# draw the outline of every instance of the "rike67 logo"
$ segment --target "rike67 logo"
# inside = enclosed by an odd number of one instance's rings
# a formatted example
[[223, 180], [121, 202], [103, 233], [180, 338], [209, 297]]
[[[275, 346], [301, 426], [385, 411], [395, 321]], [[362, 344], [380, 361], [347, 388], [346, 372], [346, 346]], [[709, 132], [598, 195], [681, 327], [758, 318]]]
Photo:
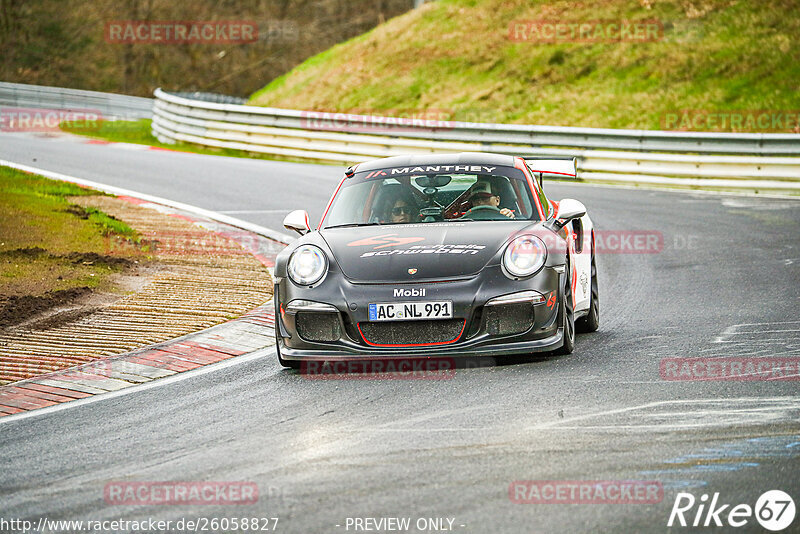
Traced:
[[715, 491], [709, 503], [709, 494], [704, 494], [697, 500], [693, 494], [682, 492], [677, 494], [667, 523], [668, 527], [678, 526], [685, 527], [732, 527], [737, 528], [750, 524], [753, 518], [766, 530], [775, 532], [784, 530], [792, 524], [796, 513], [795, 504], [791, 496], [780, 490], [771, 490], [764, 493], [757, 499], [754, 507], [744, 503], [735, 505], [724, 503], [720, 500], [720, 494]]

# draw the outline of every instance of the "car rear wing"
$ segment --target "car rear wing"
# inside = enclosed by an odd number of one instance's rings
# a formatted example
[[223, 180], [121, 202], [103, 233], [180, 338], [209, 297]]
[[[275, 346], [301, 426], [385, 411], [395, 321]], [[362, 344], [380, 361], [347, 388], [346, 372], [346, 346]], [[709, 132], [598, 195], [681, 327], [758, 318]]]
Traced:
[[525, 158], [526, 163], [534, 174], [536, 174], [541, 185], [542, 175], [552, 175], [558, 177], [577, 177], [577, 159], [574, 157], [557, 157], [549, 158], [543, 157], [539, 158]]

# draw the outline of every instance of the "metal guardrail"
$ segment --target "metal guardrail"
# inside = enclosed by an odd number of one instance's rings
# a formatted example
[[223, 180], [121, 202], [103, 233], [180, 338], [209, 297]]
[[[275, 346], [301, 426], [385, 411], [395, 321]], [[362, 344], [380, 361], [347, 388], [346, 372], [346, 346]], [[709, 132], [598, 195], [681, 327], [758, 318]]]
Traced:
[[214, 93], [202, 92], [171, 92], [170, 94], [180, 97], [192, 100], [197, 100], [216, 103], [227, 104], [245, 105], [247, 101], [245, 98], [231, 96]]
[[770, 189], [800, 189], [800, 134], [736, 134], [597, 129], [455, 122], [439, 123], [432, 127], [426, 123], [412, 124], [396, 119], [310, 112], [200, 101], [158, 90], [155, 94], [153, 133], [160, 141], [167, 143], [186, 142], [212, 147], [239, 149], [251, 152], [317, 160], [349, 163], [393, 155], [464, 151], [484, 151], [529, 157], [544, 156], [573, 156], [578, 158], [579, 177], [584, 180], [653, 183]]
[[0, 107], [51, 109], [68, 110], [87, 110], [100, 111], [102, 118], [115, 119], [144, 119], [152, 117], [154, 99], [108, 93], [4, 82], [0, 82]]

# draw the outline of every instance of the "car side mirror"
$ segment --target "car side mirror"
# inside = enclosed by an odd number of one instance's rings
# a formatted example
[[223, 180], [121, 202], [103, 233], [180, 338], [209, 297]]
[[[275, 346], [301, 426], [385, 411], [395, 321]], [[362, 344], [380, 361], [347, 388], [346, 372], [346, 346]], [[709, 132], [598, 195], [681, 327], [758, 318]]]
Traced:
[[296, 210], [289, 213], [284, 219], [283, 224], [285, 228], [296, 231], [301, 235], [304, 235], [310, 231], [310, 227], [308, 221], [308, 213], [304, 210]]
[[566, 198], [560, 201], [552, 224], [556, 229], [560, 229], [573, 219], [580, 218], [586, 214], [586, 207], [578, 200]]

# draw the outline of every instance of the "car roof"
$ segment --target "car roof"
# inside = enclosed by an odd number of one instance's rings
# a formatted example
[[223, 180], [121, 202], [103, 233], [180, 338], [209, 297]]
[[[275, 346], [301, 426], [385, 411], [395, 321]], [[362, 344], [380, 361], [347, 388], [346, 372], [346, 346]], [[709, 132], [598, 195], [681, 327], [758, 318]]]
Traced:
[[369, 161], [359, 164], [356, 169], [358, 172], [398, 167], [411, 166], [444, 165], [489, 165], [515, 167], [515, 156], [490, 153], [476, 152], [462, 152], [464, 153], [447, 154], [413, 155], [396, 156]]

